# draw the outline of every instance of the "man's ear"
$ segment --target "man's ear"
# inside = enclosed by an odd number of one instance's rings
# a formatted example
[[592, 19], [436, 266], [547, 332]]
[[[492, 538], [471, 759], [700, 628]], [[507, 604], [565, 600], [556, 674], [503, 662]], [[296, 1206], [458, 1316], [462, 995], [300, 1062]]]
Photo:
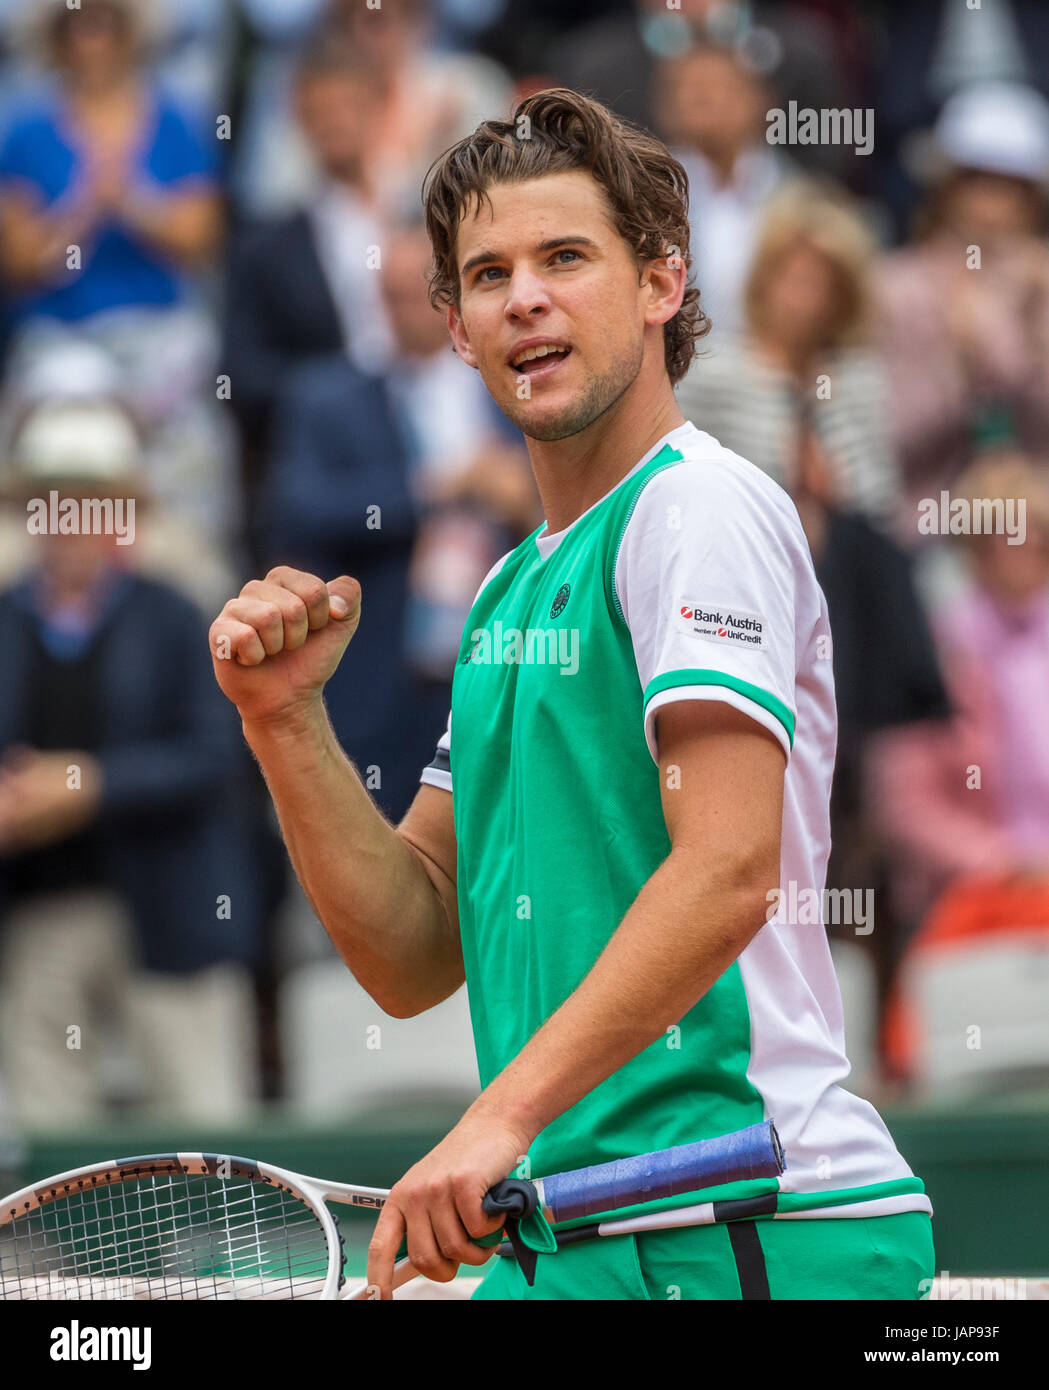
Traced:
[[477, 361], [472, 349], [460, 314], [456, 305], [450, 304], [447, 308], [447, 326], [457, 355], [471, 367], [477, 368]]
[[669, 322], [680, 309], [686, 288], [687, 274], [684, 259], [673, 247], [666, 256], [652, 259], [645, 263], [642, 270], [641, 283], [649, 288], [649, 298], [645, 313], [645, 322], [654, 326]]

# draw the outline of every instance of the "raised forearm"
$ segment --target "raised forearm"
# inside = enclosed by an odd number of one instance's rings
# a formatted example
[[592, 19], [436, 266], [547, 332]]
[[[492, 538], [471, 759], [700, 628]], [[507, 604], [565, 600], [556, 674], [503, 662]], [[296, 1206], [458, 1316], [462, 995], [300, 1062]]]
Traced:
[[377, 810], [355, 769], [340, 747], [319, 699], [292, 722], [243, 722], [244, 734], [266, 777], [293, 866], [311, 904], [352, 973], [382, 1008], [398, 1017], [417, 1013], [447, 997], [462, 983], [463, 970], [457, 923], [450, 918], [425, 860]]

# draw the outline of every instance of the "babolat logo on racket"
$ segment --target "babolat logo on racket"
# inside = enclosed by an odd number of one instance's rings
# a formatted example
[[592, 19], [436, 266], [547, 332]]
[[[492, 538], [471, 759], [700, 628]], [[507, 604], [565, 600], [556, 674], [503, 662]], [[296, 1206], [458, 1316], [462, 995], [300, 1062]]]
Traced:
[[765, 624], [763, 616], [757, 613], [736, 609], [706, 607], [684, 601], [678, 606], [676, 618], [690, 635], [706, 640], [763, 649], [767, 646], [764, 630]]

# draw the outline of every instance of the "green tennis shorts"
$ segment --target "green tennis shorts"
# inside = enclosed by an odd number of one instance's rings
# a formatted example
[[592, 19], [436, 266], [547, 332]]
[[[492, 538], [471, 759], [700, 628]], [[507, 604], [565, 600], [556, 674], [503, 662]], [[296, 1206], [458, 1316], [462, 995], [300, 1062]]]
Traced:
[[935, 1266], [931, 1219], [925, 1212], [907, 1212], [870, 1218], [761, 1220], [679, 1228], [610, 1237], [566, 1247], [554, 1254], [539, 1256], [534, 1287], [529, 1288], [514, 1259], [496, 1256], [473, 1298], [491, 1300], [915, 1300], [927, 1291]]

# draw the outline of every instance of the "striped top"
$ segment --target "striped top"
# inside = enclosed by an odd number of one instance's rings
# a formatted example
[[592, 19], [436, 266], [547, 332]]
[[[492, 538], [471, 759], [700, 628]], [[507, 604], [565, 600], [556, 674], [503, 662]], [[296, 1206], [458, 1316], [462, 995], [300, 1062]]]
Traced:
[[843, 507], [861, 511], [875, 520], [887, 520], [899, 502], [898, 469], [890, 441], [886, 378], [879, 357], [865, 349], [844, 349], [830, 355], [813, 378], [811, 391], [801, 394], [789, 374], [763, 361], [754, 350], [742, 343], [729, 343], [696, 360], [677, 390], [678, 407], [697, 427], [719, 439], [724, 446], [757, 465], [787, 491], [792, 491], [794, 462], [806, 413], [826, 454], [838, 486], [838, 500]]

